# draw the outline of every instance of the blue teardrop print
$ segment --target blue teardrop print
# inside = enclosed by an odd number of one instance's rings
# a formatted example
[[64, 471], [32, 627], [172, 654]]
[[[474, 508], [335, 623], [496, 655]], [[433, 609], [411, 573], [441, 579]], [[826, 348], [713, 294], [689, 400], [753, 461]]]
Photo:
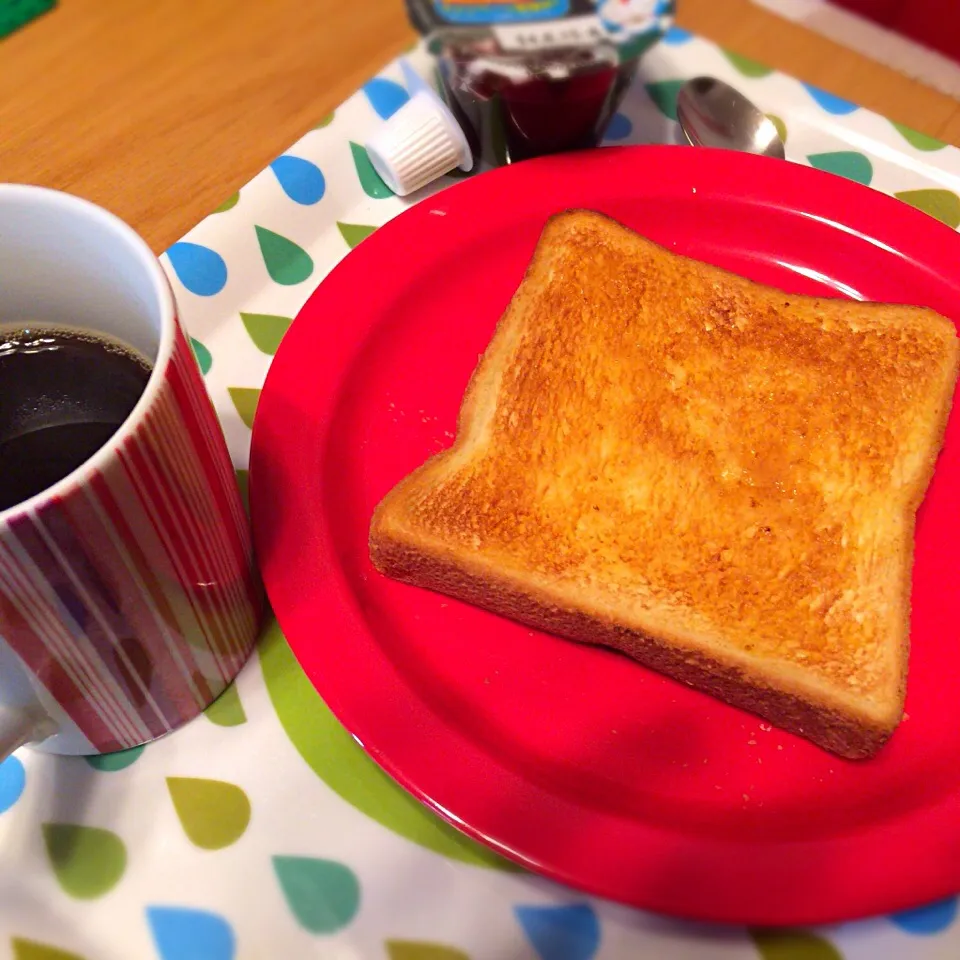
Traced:
[[623, 140], [630, 136], [633, 130], [633, 126], [631, 121], [625, 114], [617, 113], [612, 118], [603, 137], [607, 140]]
[[670, 27], [663, 37], [663, 42], [668, 45], [678, 46], [685, 44], [694, 38], [692, 33], [678, 26], [675, 25]]
[[0, 813], [6, 812], [18, 801], [24, 790], [26, 782], [26, 774], [22, 762], [15, 756], [8, 756], [0, 765]]
[[826, 91], [807, 83], [802, 84], [815, 101], [827, 112], [839, 116], [850, 114], [860, 108], [857, 105]]
[[515, 914], [529, 941], [541, 960], [592, 960], [598, 950], [600, 942], [600, 924], [593, 909], [588, 903], [562, 906], [518, 906], [514, 908]]
[[901, 929], [908, 933], [916, 935], [932, 935], [940, 933], [950, 927], [956, 919], [958, 910], [958, 897], [951, 897], [919, 908], [901, 912], [891, 916], [892, 922]]
[[322, 171], [313, 163], [297, 156], [282, 155], [271, 163], [270, 167], [287, 197], [300, 205], [311, 205], [316, 203], [324, 196], [326, 184]]
[[214, 296], [223, 289], [227, 281], [227, 268], [223, 259], [219, 254], [207, 247], [186, 241], [181, 241], [172, 245], [166, 253], [175, 273], [181, 284], [190, 292], [199, 296]]
[[207, 911], [175, 907], [147, 906], [146, 913], [151, 932], [161, 960], [233, 960], [236, 950], [235, 935], [229, 923], [219, 915]]
[[393, 115], [409, 98], [407, 91], [401, 86], [395, 82], [386, 78], [376, 77], [363, 86], [363, 91], [374, 110], [382, 119], [386, 119]]

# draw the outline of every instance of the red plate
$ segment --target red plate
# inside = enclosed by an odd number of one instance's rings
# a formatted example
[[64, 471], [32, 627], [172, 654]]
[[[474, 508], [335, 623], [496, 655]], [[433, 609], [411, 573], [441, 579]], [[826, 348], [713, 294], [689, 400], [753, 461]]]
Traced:
[[960, 237], [933, 219], [884, 195], [810, 168], [733, 153], [674, 147], [608, 149], [534, 161], [483, 175], [421, 202], [376, 232], [336, 268], [307, 303], [280, 347], [260, 400], [252, 451], [252, 505], [257, 548], [276, 615], [303, 668], [339, 718], [389, 774], [455, 826], [535, 870], [592, 892], [655, 910], [704, 919], [779, 924], [822, 922], [905, 908], [960, 890], [960, 658], [957, 654], [960, 552], [960, 427], [952, 417], [946, 447], [918, 522], [913, 599], [913, 641], [906, 720], [878, 759], [847, 763], [741, 712], [641, 668], [622, 656], [538, 633], [436, 594], [391, 582], [372, 570], [366, 535], [372, 509], [390, 487], [450, 440], [466, 382], [519, 281], [548, 215], [570, 207], [595, 208], [675, 250], [791, 291], [928, 305], [956, 320], [960, 315]]

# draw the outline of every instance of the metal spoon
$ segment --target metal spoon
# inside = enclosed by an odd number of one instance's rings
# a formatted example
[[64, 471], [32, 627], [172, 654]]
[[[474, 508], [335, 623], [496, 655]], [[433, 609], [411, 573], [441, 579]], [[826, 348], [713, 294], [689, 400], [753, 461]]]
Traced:
[[686, 138], [691, 145], [731, 149], [785, 159], [784, 143], [772, 121], [739, 91], [717, 78], [702, 76], [687, 81], [679, 91], [677, 99], [677, 119]]

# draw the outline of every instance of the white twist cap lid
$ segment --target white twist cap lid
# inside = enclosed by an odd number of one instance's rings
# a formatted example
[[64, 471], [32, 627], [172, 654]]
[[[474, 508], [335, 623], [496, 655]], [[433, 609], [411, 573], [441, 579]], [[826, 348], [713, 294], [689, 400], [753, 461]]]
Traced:
[[406, 196], [458, 166], [466, 172], [473, 167], [473, 157], [465, 136], [450, 110], [432, 90], [424, 88], [419, 91], [385, 122], [364, 145], [375, 170], [391, 190], [399, 196]]

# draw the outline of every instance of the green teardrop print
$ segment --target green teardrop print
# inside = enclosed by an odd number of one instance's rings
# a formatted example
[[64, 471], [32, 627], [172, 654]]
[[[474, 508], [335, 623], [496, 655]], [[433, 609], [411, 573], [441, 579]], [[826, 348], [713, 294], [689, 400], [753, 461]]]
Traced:
[[774, 71], [769, 67], [764, 64], [742, 55], [723, 49], [723, 54], [739, 73], [748, 78], [761, 78], [767, 76]]
[[787, 143], [788, 132], [785, 122], [777, 115], [770, 113], [766, 114], [766, 117], [772, 122], [784, 144]]
[[922, 133], [902, 124], [891, 121], [892, 125], [904, 138], [908, 143], [916, 149], [926, 152], [932, 152], [940, 150], [948, 146], [945, 142], [931, 136]]
[[236, 785], [222, 781], [196, 778], [168, 777], [166, 783], [178, 817], [187, 836], [198, 847], [209, 850], [221, 849], [235, 843], [244, 833], [249, 823], [251, 812], [250, 802], [245, 792]]
[[377, 229], [375, 226], [345, 223], [338, 221], [337, 224], [339, 230], [347, 245], [352, 249], [357, 246]]
[[105, 772], [116, 772], [131, 766], [141, 755], [145, 748], [145, 744], [107, 754], [87, 756], [84, 758], [88, 765], [94, 769]]
[[867, 186], [871, 183], [873, 175], [873, 166], [868, 157], [861, 153], [853, 151], [838, 151], [811, 155], [807, 158], [809, 163], [815, 168], [838, 175]]
[[254, 388], [229, 387], [228, 392], [240, 418], [248, 427], [252, 428], [261, 390]]
[[200, 368], [203, 375], [206, 375], [212, 367], [212, 357], [210, 352], [205, 345], [195, 338], [191, 338], [191, 345]]
[[241, 312], [240, 316], [246, 330], [254, 344], [260, 351], [271, 356], [275, 354], [282, 339], [292, 322], [292, 318], [278, 315], [247, 313]]
[[829, 942], [820, 936], [803, 931], [792, 931], [772, 929], [754, 929], [749, 932], [762, 960], [843, 960], [842, 954]]
[[236, 469], [235, 473], [240, 494], [246, 512], [249, 516], [249, 471], [246, 469]]
[[293, 745], [318, 777], [345, 800], [382, 825], [409, 840], [452, 859], [476, 865], [507, 870], [519, 869], [452, 828], [402, 789], [377, 766], [339, 723], [300, 668], [275, 620], [270, 620], [258, 647], [266, 687], [280, 722]]
[[679, 80], [673, 80], [646, 84], [646, 91], [652, 100], [664, 116], [674, 121], [677, 119], [676, 107], [678, 91], [685, 81]]
[[255, 229], [264, 263], [268, 273], [275, 282], [282, 285], [294, 285], [302, 282], [311, 276], [314, 268], [313, 260], [307, 252], [291, 240], [264, 227], [257, 225]]
[[[385, 945], [387, 955], [390, 960], [470, 960], [469, 956], [463, 951], [456, 948], [441, 944], [418, 941], [388, 940]], [[558, 956], [562, 955], [562, 951], [558, 951]]]
[[238, 726], [246, 723], [247, 719], [235, 682], [233, 682], [222, 692], [218, 698], [205, 709], [204, 713], [210, 721], [219, 726], [226, 727]]
[[14, 937], [11, 941], [13, 960], [84, 960], [78, 954], [30, 940]]
[[213, 212], [216, 213], [223, 213], [233, 208], [239, 202], [240, 196], [239, 190], [220, 204]]
[[356, 171], [363, 190], [370, 197], [374, 199], [382, 199], [394, 196], [393, 192], [381, 178], [374, 168], [365, 148], [359, 144], [351, 141], [350, 146]]
[[293, 856], [273, 856], [273, 866], [287, 903], [300, 925], [313, 934], [331, 934], [347, 926], [358, 912], [360, 898], [360, 887], [356, 876], [350, 868], [335, 861]]
[[61, 888], [71, 896], [80, 899], [92, 899], [104, 895], [118, 883], [125, 870], [128, 855], [123, 841], [113, 832], [99, 828], [67, 823], [46, 823], [41, 826], [48, 857]]
[[315, 125], [314, 129], [321, 129], [331, 124], [335, 117], [335, 110], [326, 115]]
[[897, 198], [937, 219], [955, 229], [960, 225], [960, 198], [953, 192], [943, 189], [922, 189], [895, 193]]

